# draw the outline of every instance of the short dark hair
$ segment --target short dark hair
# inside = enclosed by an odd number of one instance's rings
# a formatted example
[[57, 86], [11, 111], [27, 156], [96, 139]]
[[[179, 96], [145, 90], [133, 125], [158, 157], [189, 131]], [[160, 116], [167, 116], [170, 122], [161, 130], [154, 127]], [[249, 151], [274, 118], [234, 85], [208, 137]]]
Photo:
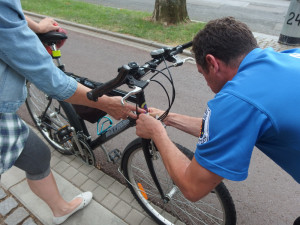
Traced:
[[210, 54], [217, 58], [221, 60], [228, 65], [235, 62], [239, 57], [247, 54], [255, 48], [259, 47], [258, 46], [257, 42], [248, 26], [232, 17], [227, 17], [219, 19], [213, 20], [207, 23], [204, 29], [200, 30], [193, 40], [193, 44], [192, 51], [194, 52], [196, 61], [203, 69], [207, 71], [207, 63], [205, 58], [207, 54]]

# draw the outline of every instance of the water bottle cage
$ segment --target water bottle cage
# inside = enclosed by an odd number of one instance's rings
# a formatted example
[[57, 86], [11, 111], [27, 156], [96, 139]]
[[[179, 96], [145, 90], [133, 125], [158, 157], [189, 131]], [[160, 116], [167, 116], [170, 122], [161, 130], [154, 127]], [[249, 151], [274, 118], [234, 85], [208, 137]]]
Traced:
[[[111, 126], [112, 128], [113, 121], [107, 116], [103, 116], [105, 117], [102, 117], [98, 120], [97, 125], [97, 134], [100, 135], [106, 132], [107, 132], [107, 131]], [[102, 123], [101, 125], [101, 129], [99, 126], [100, 122]], [[104, 119], [103, 121], [101, 120]]]

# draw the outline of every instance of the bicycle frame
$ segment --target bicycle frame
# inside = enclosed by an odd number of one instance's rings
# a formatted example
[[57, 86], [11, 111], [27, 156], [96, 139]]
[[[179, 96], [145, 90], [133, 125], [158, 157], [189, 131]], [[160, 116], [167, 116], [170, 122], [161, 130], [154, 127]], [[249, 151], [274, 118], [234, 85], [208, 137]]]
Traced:
[[[111, 127], [106, 131], [102, 133], [94, 140], [90, 140], [90, 135], [86, 126], [84, 120], [80, 119], [81, 124], [82, 126], [82, 130], [86, 136], [89, 140], [89, 147], [93, 150], [100, 146], [105, 153], [107, 158], [107, 161], [112, 162], [107, 151], [102, 145], [113, 138], [126, 130], [131, 127], [135, 126], [135, 119], [128, 118], [119, 122]], [[165, 198], [163, 191], [155, 173], [153, 165], [151, 158], [152, 158], [150, 151], [151, 140], [142, 139], [143, 150], [148, 167], [151, 175], [163, 199]], [[135, 98], [129, 98], [130, 102], [135, 103], [140, 107], [147, 110], [147, 105], [145, 99], [144, 91], [142, 89], [142, 92], [138, 93]], [[124, 97], [128, 93], [117, 90], [113, 90], [111, 95]], [[58, 66], [61, 70], [65, 72], [65, 67], [61, 62], [60, 57], [54, 58], [57, 62]], [[80, 77], [70, 73], [66, 72], [66, 73], [74, 78], [78, 78]], [[51, 49], [56, 50], [55, 45], [52, 45]], [[85, 83], [91, 84], [94, 82], [87, 80], [89, 81]], [[83, 85], [90, 86], [92, 85], [87, 85], [83, 83]], [[51, 103], [50, 100], [48, 107]], [[80, 130], [76, 132], [81, 132]]]
[[[93, 150], [100, 146], [105, 153], [107, 157], [107, 161], [111, 161], [108, 154], [106, 150], [102, 145], [113, 138], [126, 130], [131, 127], [135, 126], [135, 119], [129, 118], [119, 122], [108, 129], [104, 132], [99, 135], [96, 139], [90, 141], [90, 135], [83, 119], [80, 119], [80, 124], [81, 122], [83, 132], [87, 138], [89, 143], [89, 147]], [[153, 180], [159, 191], [162, 198], [165, 199], [163, 191], [155, 173], [153, 165], [151, 158], [154, 156], [151, 154], [150, 149], [155, 150], [150, 148], [151, 144], [151, 140], [146, 139], [142, 139], [142, 143], [144, 155], [151, 175]], [[142, 88], [141, 92], [136, 94], [136, 98], [131, 97], [133, 96], [128, 96], [128, 100], [133, 103], [137, 104], [140, 108], [144, 108], [147, 112], [147, 106], [143, 89]], [[78, 80], [80, 77], [75, 75], [71, 73], [66, 72], [63, 64], [61, 64], [60, 56], [53, 58], [56, 60], [58, 67], [68, 75]], [[109, 92], [111, 96], [120, 96], [124, 98], [128, 93], [115, 89]], [[89, 80], [85, 79], [81, 83], [86, 86], [94, 89], [96, 85], [100, 85], [102, 83], [97, 83]], [[51, 48], [53, 51], [57, 51], [55, 44], [51, 44]], [[155, 148], [154, 144], [151, 146]], [[82, 132], [78, 130], [77, 132]], [[51, 104], [50, 102], [48, 106]], [[146, 86], [147, 84], [143, 85]]]

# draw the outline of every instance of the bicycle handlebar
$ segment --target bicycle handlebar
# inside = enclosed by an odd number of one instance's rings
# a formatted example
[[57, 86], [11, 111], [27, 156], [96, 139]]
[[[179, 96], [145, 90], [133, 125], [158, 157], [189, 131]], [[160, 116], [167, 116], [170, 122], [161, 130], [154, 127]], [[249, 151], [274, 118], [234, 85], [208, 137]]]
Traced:
[[123, 83], [126, 77], [130, 70], [130, 67], [126, 65], [124, 65], [120, 70], [118, 76], [111, 80], [107, 82], [88, 92], [87, 95], [88, 99], [95, 101], [97, 101], [98, 97], [100, 97], [105, 94], [109, 92], [113, 89], [121, 85], [118, 85], [122, 83]]
[[183, 52], [183, 50], [192, 46], [192, 41], [189, 42], [182, 45], [177, 46], [175, 50], [174, 50], [169, 54], [173, 55], [176, 55]]
[[[119, 70], [118, 74], [115, 78], [88, 92], [87, 95], [88, 99], [96, 102], [98, 98], [123, 84], [128, 83], [128, 85], [134, 86], [134, 82], [138, 82], [148, 71], [155, 69], [159, 64], [165, 60], [172, 62], [176, 62], [175, 55], [182, 53], [184, 49], [192, 46], [192, 41], [172, 48], [167, 47], [155, 50], [150, 53], [153, 59], [147, 62], [143, 66], [139, 66], [134, 62], [132, 62], [127, 65], [123, 65]], [[140, 85], [147, 85], [144, 83]], [[137, 80], [133, 81], [133, 79], [134, 78]]]

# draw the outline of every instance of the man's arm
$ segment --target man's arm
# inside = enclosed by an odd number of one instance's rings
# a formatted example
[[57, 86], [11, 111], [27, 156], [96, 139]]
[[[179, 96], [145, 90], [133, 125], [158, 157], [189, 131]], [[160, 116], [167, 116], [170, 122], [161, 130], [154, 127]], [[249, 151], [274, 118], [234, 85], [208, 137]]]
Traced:
[[[180, 114], [174, 113], [169, 113], [168, 115], [163, 121], [166, 126], [171, 126], [182, 131], [183, 131], [196, 137], [199, 137], [202, 123], [202, 118], [192, 117]], [[163, 111], [159, 109], [153, 108], [149, 108], [149, 111], [150, 115], [154, 117], [159, 116], [163, 113]]]
[[194, 158], [190, 161], [173, 143], [169, 138], [166, 131], [162, 125], [159, 121], [145, 114], [141, 114], [137, 120], [136, 131], [137, 135], [143, 138], [152, 139], [155, 143], [162, 157], [165, 166], [168, 172], [172, 179], [179, 188], [186, 198], [192, 201], [196, 201], [200, 199], [209, 193], [213, 189], [221, 182], [223, 178], [211, 172], [200, 165]]

